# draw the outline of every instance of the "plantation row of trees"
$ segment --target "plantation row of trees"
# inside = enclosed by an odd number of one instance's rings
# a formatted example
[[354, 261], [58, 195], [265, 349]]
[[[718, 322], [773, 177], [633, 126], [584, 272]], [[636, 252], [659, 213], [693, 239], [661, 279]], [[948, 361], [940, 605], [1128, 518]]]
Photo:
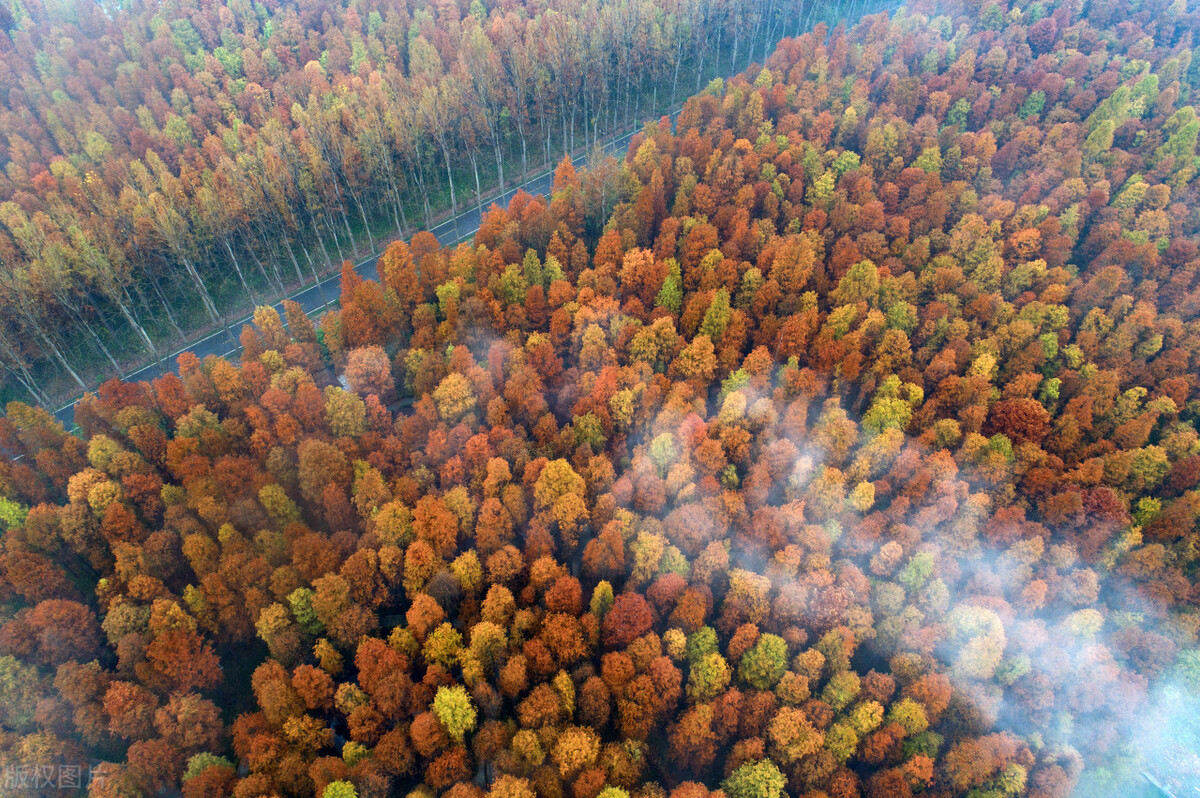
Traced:
[[96, 385], [92, 378], [121, 373], [122, 359], [155, 360], [202, 325], [220, 325], [229, 310], [273, 299], [360, 251], [377, 252], [377, 238], [425, 225], [444, 208], [457, 214], [465, 195], [518, 178], [699, 88], [713, 75], [733, 73], [766, 56], [768, 45], [816, 20], [817, 5], [760, 0], [562, 3], [323, 3], [150, 3], [108, 8], [82, 0], [51, 4], [14, 0], [0, 25], [0, 252], [1, 362], [10, 395], [41, 401]]
[[314, 324], [294, 305], [260, 309], [242, 334], [242, 362], [181, 356], [180, 371], [146, 384], [108, 383], [78, 406], [79, 437], [66, 434], [47, 412], [13, 402], [0, 425], [0, 519], [0, 767], [76, 764], [97, 774], [89, 795], [386, 796], [484, 798], [805, 798], [1118, 795], [1144, 766], [1174, 790], [1200, 779], [1183, 751], [1147, 764], [1132, 731], [1167, 684], [1181, 707], [1200, 695], [1196, 575], [1200, 510], [1200, 230], [1192, 49], [1200, 20], [1180, 4], [1092, 4], [1018, 3], [953, 10], [921, 7], [783, 41], [761, 69], [712, 86], [686, 103], [676, 125], [648, 124], [622, 162], [579, 174], [563, 159], [550, 201], [525, 194], [488, 213], [474, 241], [445, 249], [426, 232], [387, 247], [375, 283], [343, 268], [341, 307]]

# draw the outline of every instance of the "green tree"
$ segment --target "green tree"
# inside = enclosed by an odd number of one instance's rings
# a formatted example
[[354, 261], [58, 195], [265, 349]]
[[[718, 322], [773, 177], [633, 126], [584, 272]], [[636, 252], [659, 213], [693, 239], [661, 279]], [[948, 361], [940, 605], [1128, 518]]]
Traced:
[[683, 297], [682, 282], [678, 265], [672, 261], [671, 270], [662, 285], [655, 300], [655, 306], [666, 310], [674, 314], [678, 314], [682, 306]]
[[706, 311], [700, 326], [700, 333], [709, 336], [715, 344], [719, 342], [730, 322], [732, 314], [728, 292], [724, 287], [716, 291], [712, 301]]
[[589, 608], [591, 613], [601, 620], [613, 605], [615, 601], [614, 591], [611, 583], [605, 580], [601, 580], [595, 587], [591, 596]]
[[742, 681], [759, 690], [771, 690], [782, 677], [787, 668], [787, 645], [783, 638], [773, 634], [762, 634], [751, 649], [743, 657], [739, 664], [738, 675]]
[[657, 469], [660, 477], [665, 478], [670, 468], [676, 461], [678, 456], [675, 444], [674, 436], [669, 433], [662, 433], [652, 440], [649, 449], [649, 454]]
[[352, 783], [344, 780], [332, 781], [327, 785], [322, 793], [322, 798], [358, 798], [358, 794], [356, 789]]
[[461, 634], [449, 622], [444, 622], [427, 636], [423, 650], [424, 656], [427, 662], [436, 663], [448, 668], [456, 662], [459, 652], [463, 647]]
[[19, 503], [0, 496], [0, 524], [3, 524], [5, 529], [11, 529], [22, 526], [29, 512], [28, 508]]
[[689, 662], [694, 666], [703, 660], [707, 656], [720, 650], [716, 632], [711, 626], [704, 626], [688, 636], [686, 646], [686, 655]]
[[466, 735], [476, 727], [476, 710], [463, 686], [457, 685], [452, 687], [438, 687], [431, 709], [453, 741], [461, 743]]
[[730, 798], [780, 798], [786, 784], [786, 778], [771, 759], [763, 759], [758, 761], [742, 763], [722, 784], [722, 788]]
[[940, 150], [937, 146], [932, 146], [924, 149], [913, 164], [916, 168], [921, 169], [930, 174], [940, 174], [942, 167], [942, 156]]
[[839, 306], [856, 303], [862, 301], [874, 306], [879, 295], [880, 283], [878, 269], [870, 260], [863, 260], [853, 265], [840, 280], [836, 288], [830, 295], [830, 300], [835, 306]]
[[888, 429], [905, 430], [910, 422], [915, 409], [923, 400], [923, 392], [920, 387], [909, 383], [901, 383], [900, 379], [894, 375], [890, 375], [877, 389], [871, 405], [863, 416], [862, 425], [869, 432], [876, 434]]
[[694, 701], [703, 702], [711, 700], [721, 694], [728, 688], [730, 680], [730, 670], [727, 662], [721, 654], [714, 652], [704, 656], [692, 665], [688, 676], [687, 693]]
[[232, 762], [224, 756], [220, 756], [207, 752], [201, 752], [191, 756], [181, 780], [185, 783], [209, 767], [224, 767], [232, 771], [236, 769]]
[[604, 788], [597, 796], [597, 798], [630, 798], [630, 795], [628, 791], [622, 788], [609, 786]]
[[856, 750], [860, 740], [858, 733], [853, 729], [848, 720], [839, 720], [830, 727], [825, 736], [825, 746], [834, 756], [838, 760], [842, 762], [849, 760]]
[[19, 733], [29, 731], [28, 727], [32, 726], [37, 703], [41, 697], [41, 686], [36, 668], [24, 664], [14, 657], [7, 655], [0, 658], [0, 718], [6, 727]]

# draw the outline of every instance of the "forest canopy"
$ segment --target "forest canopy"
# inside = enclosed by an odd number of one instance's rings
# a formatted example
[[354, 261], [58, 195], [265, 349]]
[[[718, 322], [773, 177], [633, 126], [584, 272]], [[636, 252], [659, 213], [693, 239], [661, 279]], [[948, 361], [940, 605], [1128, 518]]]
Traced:
[[[343, 0], [95, 3], [88, 0], [3, 0], [0, 4], [0, 285], [0, 395], [49, 405], [174, 351], [201, 330], [213, 330], [336, 270], [341, 261], [379, 253], [382, 244], [469, 204], [482, 211], [482, 198], [552, 167], [564, 152], [581, 153], [697, 91], [711, 78], [729, 76], [765, 59], [777, 40], [823, 18], [836, 19], [885, 6], [883, 0], [858, 0], [846, 6], [766, 0], [592, 0], [566, 3]], [[599, 229], [610, 204], [590, 221]]]
[[536, 798], [865, 798], [1136, 795], [1147, 779], [1180, 793], [1200, 783], [1200, 592], [1200, 214], [1195, 11], [1180, 2], [1017, 3], [923, 4], [782, 40], [762, 66], [710, 84], [670, 120], [646, 124], [616, 168], [579, 172], [564, 158], [549, 199], [525, 194], [487, 212], [473, 241], [444, 248], [427, 232], [387, 246], [375, 282], [343, 267], [340, 306], [318, 319], [262, 307], [242, 332], [240, 361], [181, 355], [178, 372], [147, 383], [108, 382], [79, 403], [73, 435], [44, 410], [11, 402], [0, 430], [0, 766], [22, 774], [42, 766], [79, 766], [93, 795]]

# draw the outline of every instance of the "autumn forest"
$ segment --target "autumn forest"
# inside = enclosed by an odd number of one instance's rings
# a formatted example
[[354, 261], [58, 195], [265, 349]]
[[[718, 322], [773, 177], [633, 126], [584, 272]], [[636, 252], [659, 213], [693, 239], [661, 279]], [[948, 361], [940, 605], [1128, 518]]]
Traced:
[[709, 80], [738, 73], [767, 56], [776, 41], [823, 20], [851, 19], [896, 0], [851, 0], [835, 9], [818, 0], [629, 0], [482, 3], [301, 0], [298, 4], [241, 1], [95, 3], [90, 0], [4, 0], [0, 8], [0, 263], [0, 397], [51, 405], [145, 362], [166, 359], [198, 331], [220, 329], [305, 284], [337, 272], [340, 262], [378, 253], [384, 243], [470, 206], [483, 210], [482, 198], [552, 167], [565, 152], [583, 153], [703, 88]]
[[[3, 363], [30, 400], [44, 375], [122, 325], [158, 346], [142, 316], [207, 312], [204, 291], [216, 275], [265, 297], [278, 269], [344, 260], [337, 307], [311, 318], [298, 303], [261, 304], [240, 333], [238, 358], [179, 356], [176, 371], [146, 383], [109, 380], [78, 402], [71, 431], [38, 403], [9, 402], [0, 426], [0, 771], [5, 795], [383, 798], [973, 798], [1190, 795], [1200, 784], [1200, 124], [1200, 11], [1183, 0], [918, 1], [877, 13], [865, 3], [830, 24], [789, 3], [499, 2], [266, 6], [237, 1], [190, 7], [178, 25], [133, 2], [123, 41], [103, 7], [79, 9], [67, 28], [18, 3], [1, 57], [27, 66], [6, 76], [0, 192]], [[475, 187], [472, 167], [521, 176], [535, 159], [556, 164], [551, 191], [489, 206], [472, 238], [447, 247], [425, 230], [385, 243], [383, 232], [427, 228], [442, 188], [454, 210]], [[639, 103], [665, 112], [634, 135], [626, 152], [576, 168], [569, 153], [602, 140]], [[471, 92], [474, 128], [421, 117], [454, 91]], [[378, 281], [354, 271], [353, 248], [379, 244]], [[536, 77], [524, 84], [510, 60], [525, 58]], [[53, 276], [81, 282], [55, 295]], [[84, 57], [113, 70], [75, 70]], [[692, 94], [672, 116], [672, 93]]]

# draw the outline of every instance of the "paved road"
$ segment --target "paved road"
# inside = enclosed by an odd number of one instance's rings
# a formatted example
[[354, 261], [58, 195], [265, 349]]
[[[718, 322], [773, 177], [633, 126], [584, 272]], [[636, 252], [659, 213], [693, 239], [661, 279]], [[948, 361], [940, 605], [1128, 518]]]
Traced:
[[[193, 352], [200, 360], [210, 355], [227, 356], [235, 354], [241, 349], [236, 340], [243, 325], [252, 320], [247, 316], [230, 323], [227, 332], [222, 330], [194, 342], [163, 359], [162, 364], [153, 363], [124, 377], [127, 382], [146, 381], [162, 375], [165, 369], [178, 372], [177, 357], [184, 352]], [[335, 274], [292, 295], [290, 299], [299, 303], [310, 316], [317, 316], [337, 300], [340, 292], [340, 274]], [[480, 210], [478, 206], [430, 229], [442, 245], [452, 246], [474, 235], [481, 222]], [[553, 171], [547, 171], [487, 202], [485, 208], [495, 203], [505, 207], [520, 189], [533, 194], [549, 195], [552, 187]], [[377, 253], [355, 264], [356, 273], [367, 279], [378, 280], [377, 261], [381, 253]], [[610, 141], [603, 147], [606, 151], [615, 154], [622, 153], [639, 128]], [[69, 429], [74, 426], [74, 401], [55, 412], [54, 416]], [[583, 165], [588, 157], [586, 153], [572, 159], [577, 166]], [[673, 124], [679, 112], [677, 108], [668, 113]], [[284, 313], [281, 301], [273, 305], [282, 317]]]

